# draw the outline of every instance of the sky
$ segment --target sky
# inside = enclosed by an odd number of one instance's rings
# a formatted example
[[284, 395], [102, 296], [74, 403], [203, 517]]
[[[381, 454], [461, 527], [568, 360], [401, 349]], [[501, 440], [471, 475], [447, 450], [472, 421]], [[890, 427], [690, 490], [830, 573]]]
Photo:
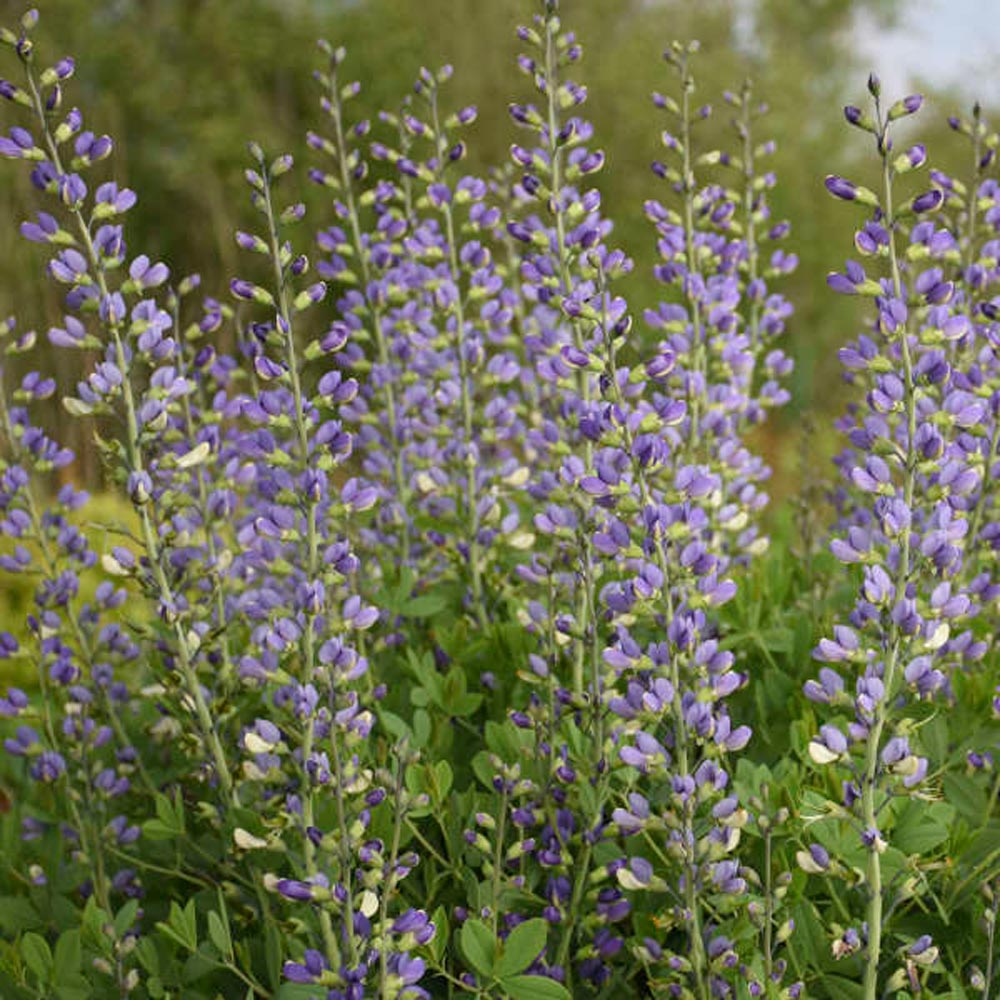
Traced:
[[941, 87], [952, 88], [970, 102], [978, 99], [995, 120], [1000, 114], [1000, 0], [905, 0], [897, 25], [890, 29], [879, 26], [873, 17], [862, 12], [855, 26], [861, 53], [883, 80], [883, 93], [890, 97], [917, 89], [922, 81]]

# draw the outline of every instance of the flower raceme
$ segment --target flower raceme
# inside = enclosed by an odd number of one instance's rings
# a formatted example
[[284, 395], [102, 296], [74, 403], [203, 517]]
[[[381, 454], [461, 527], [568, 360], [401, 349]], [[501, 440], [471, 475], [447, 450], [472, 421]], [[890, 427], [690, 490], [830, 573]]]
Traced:
[[[847, 122], [873, 135], [882, 171], [879, 193], [840, 177], [827, 177], [827, 191], [872, 213], [856, 233], [855, 246], [868, 262], [849, 261], [843, 273], [830, 274], [829, 283], [836, 292], [870, 297], [876, 314], [871, 331], [840, 352], [847, 377], [865, 396], [840, 424], [851, 444], [837, 461], [845, 478], [839, 504], [843, 520], [831, 551], [843, 563], [862, 567], [861, 585], [848, 624], [837, 625], [816, 647], [815, 658], [828, 664], [805, 687], [806, 696], [832, 714], [808, 744], [808, 755], [819, 768], [835, 767], [843, 778], [842, 801], [829, 804], [830, 815], [854, 819], [866, 875], [861, 890], [865, 923], [850, 931], [858, 943], [834, 948], [835, 957], [861, 953], [865, 997], [876, 997], [887, 986], [892, 928], [886, 917], [909, 899], [883, 878], [884, 855], [894, 842], [894, 799], [924, 791], [930, 766], [917, 723], [923, 702], [950, 694], [952, 671], [981, 657], [986, 649], [970, 629], [989, 583], [985, 575], [969, 578], [969, 510], [982, 488], [982, 441], [988, 439], [987, 402], [969, 389], [970, 343], [976, 336], [968, 305], [951, 277], [960, 242], [941, 210], [947, 194], [940, 175], [931, 172], [932, 187], [904, 197], [907, 175], [924, 167], [927, 155], [921, 145], [897, 155], [892, 143], [893, 121], [918, 111], [922, 100], [915, 95], [886, 108], [872, 82], [872, 114], [846, 109]], [[826, 870], [813, 853], [805, 868]]]

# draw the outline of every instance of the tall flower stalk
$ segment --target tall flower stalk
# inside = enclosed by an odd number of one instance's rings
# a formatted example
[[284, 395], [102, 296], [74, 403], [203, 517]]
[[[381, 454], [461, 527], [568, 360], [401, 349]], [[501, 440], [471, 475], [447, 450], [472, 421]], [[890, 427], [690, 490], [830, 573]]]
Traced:
[[[820, 766], [840, 763], [847, 769], [842, 806], [830, 806], [831, 814], [857, 817], [865, 857], [864, 926], [845, 932], [833, 950], [839, 957], [862, 951], [864, 996], [875, 999], [885, 987], [887, 917], [907, 898], [883, 876], [883, 857], [892, 840], [888, 804], [899, 791], [922, 787], [929, 763], [918, 751], [919, 736], [911, 720], [915, 704], [948, 687], [946, 669], [960, 660], [963, 651], [948, 645], [953, 623], [963, 621], [976, 610], [960, 579], [967, 534], [966, 498], [979, 487], [979, 475], [960, 446], [962, 434], [981, 420], [986, 406], [961, 388], [962, 370], [941, 348], [964, 334], [969, 323], [938, 261], [956, 244], [953, 235], [928, 223], [945, 198], [938, 188], [905, 199], [899, 192], [902, 176], [925, 165], [923, 146], [893, 152], [892, 123], [919, 110], [921, 98], [915, 95], [885, 107], [877, 78], [869, 80], [873, 112], [847, 107], [847, 122], [873, 135], [881, 166], [879, 194], [840, 177], [829, 176], [826, 187], [836, 197], [873, 209], [873, 216], [856, 235], [856, 246], [863, 254], [884, 260], [888, 275], [877, 281], [854, 261], [828, 281], [836, 291], [873, 297], [879, 313], [874, 332], [840, 354], [852, 378], [867, 385], [866, 407], [849, 426], [853, 448], [840, 461], [857, 499], [851, 525], [831, 546], [841, 562], [864, 564], [864, 579], [850, 622], [819, 643], [815, 656], [831, 664], [857, 664], [859, 674], [854, 699], [846, 694], [840, 673], [828, 666], [806, 687], [806, 695], [819, 703], [854, 708], [846, 736], [838, 724], [825, 723], [809, 745], [810, 757]], [[920, 938], [910, 950], [924, 966], [933, 966], [938, 951]]]
[[[100, 186], [92, 197], [80, 173], [111, 154], [112, 140], [83, 129], [82, 115], [75, 109], [59, 121], [63, 82], [73, 74], [72, 59], [36, 74], [32, 41], [26, 33], [14, 44], [24, 71], [25, 87], [17, 90], [18, 102], [29, 108], [42, 141], [39, 146], [28, 130], [17, 130], [20, 142], [9, 141], [3, 151], [8, 157], [33, 163], [32, 180], [37, 189], [59, 201], [71, 229], [63, 229], [53, 216], [45, 214], [39, 224], [46, 243], [56, 248], [49, 274], [69, 287], [66, 303], [71, 312], [97, 316], [105, 357], [85, 384], [81, 383], [80, 398], [69, 398], [65, 404], [73, 416], [116, 412], [125, 426], [123, 446], [111, 449], [113, 457], [121, 462], [129, 482], [145, 552], [144, 584], [156, 596], [159, 614], [173, 640], [172, 649], [223, 803], [232, 796], [230, 769], [200, 681], [188, 623], [170, 577], [168, 554], [159, 536], [149, 502], [151, 483], [146, 460], [151, 436], [142, 419], [142, 404], [149, 402], [162, 409], [154, 376], [144, 388], [138, 371], [140, 359], [169, 379], [172, 342], [164, 334], [171, 320], [146, 293], [163, 284], [169, 273], [164, 264], [153, 264], [144, 256], [134, 258], [126, 279], [116, 286], [111, 283], [126, 254], [120, 226], [111, 223], [135, 205], [135, 194], [112, 183]], [[175, 460], [184, 469], [207, 459], [210, 448], [200, 444]], [[61, 338], [85, 341], [85, 326], [71, 314]], [[72, 139], [73, 156], [69, 169], [64, 163], [64, 149]], [[171, 400], [174, 404], [184, 389], [181, 383]], [[127, 298], [134, 302], [129, 315]]]
[[[381, 409], [374, 414], [381, 419], [384, 410], [385, 426], [372, 428], [390, 469], [391, 483], [390, 500], [392, 511], [388, 519], [398, 538], [400, 565], [410, 565], [412, 544], [410, 471], [406, 468], [405, 447], [407, 436], [405, 409], [400, 398], [400, 362], [391, 355], [392, 342], [386, 310], [391, 288], [385, 271], [395, 262], [391, 241], [400, 237], [403, 228], [393, 214], [382, 211], [375, 234], [366, 234], [361, 214], [363, 205], [377, 203], [374, 193], [363, 187], [368, 168], [357, 146], [350, 146], [350, 139], [366, 136], [370, 124], [364, 120], [349, 128], [345, 115], [346, 103], [360, 92], [357, 83], [342, 84], [339, 73], [347, 52], [322, 41], [321, 48], [328, 58], [328, 67], [315, 75], [324, 92], [320, 105], [334, 127], [332, 140], [310, 132], [309, 145], [334, 160], [335, 173], [313, 169], [311, 179], [333, 192], [337, 221], [347, 226], [347, 244], [352, 254], [336, 267], [323, 262], [318, 270], [326, 278], [357, 287], [361, 300], [356, 304], [344, 300], [348, 317], [360, 315], [374, 341], [375, 354], [367, 374], [374, 390], [381, 396]], [[338, 249], [336, 232], [324, 232], [320, 242]]]

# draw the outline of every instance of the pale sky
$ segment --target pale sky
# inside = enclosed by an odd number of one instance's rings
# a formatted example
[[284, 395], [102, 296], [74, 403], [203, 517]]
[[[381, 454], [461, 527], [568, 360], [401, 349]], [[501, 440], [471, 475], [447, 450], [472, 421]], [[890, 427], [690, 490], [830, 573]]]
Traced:
[[878, 26], [874, 19], [864, 13], [858, 17], [855, 29], [862, 61], [879, 74], [883, 82], [883, 93], [891, 99], [913, 90], [923, 81], [939, 87], [953, 88], [970, 103], [977, 98], [995, 121], [1000, 115], [1000, 0], [904, 0], [898, 24], [890, 30]]

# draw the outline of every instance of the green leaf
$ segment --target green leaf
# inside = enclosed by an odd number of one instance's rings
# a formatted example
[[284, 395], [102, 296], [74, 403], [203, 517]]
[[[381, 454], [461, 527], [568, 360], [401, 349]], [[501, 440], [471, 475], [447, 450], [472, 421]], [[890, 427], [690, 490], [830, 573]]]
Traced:
[[431, 736], [431, 722], [429, 714], [425, 709], [419, 708], [413, 714], [413, 734], [415, 746], [422, 749], [427, 746]]
[[22, 937], [20, 943], [20, 953], [26, 965], [41, 981], [46, 982], [50, 981], [53, 963], [53, 957], [49, 946], [45, 939], [37, 933], [29, 932]]
[[958, 814], [977, 826], [983, 821], [986, 810], [986, 796], [983, 790], [973, 778], [965, 774], [946, 773], [943, 778], [943, 788], [945, 799], [957, 810]]
[[478, 710], [484, 699], [483, 695], [476, 693], [466, 693], [457, 698], [448, 705], [448, 710], [451, 715], [455, 717], [465, 717], [472, 714]]
[[864, 993], [864, 989], [861, 983], [853, 981], [837, 975], [827, 974], [823, 979], [823, 985], [834, 1000], [862, 1000]]
[[448, 913], [443, 905], [439, 905], [434, 912], [432, 919], [435, 926], [436, 932], [429, 945], [433, 958], [440, 963], [444, 955], [448, 942], [449, 932]]
[[143, 825], [143, 832], [146, 837], [152, 840], [165, 840], [174, 839], [185, 834], [185, 825], [183, 807], [179, 793], [173, 802], [165, 795], [158, 793], [155, 797], [155, 804], [156, 818], [146, 821]]
[[[962, 852], [961, 858], [963, 865], [972, 868], [982, 864], [1000, 854], [1000, 820], [994, 819], [983, 827], [982, 831], [976, 834]], [[983, 882], [988, 881], [991, 876], [984, 871], [981, 875]]]
[[431, 617], [443, 611], [447, 606], [447, 599], [441, 594], [425, 594], [408, 600], [402, 603], [398, 610], [404, 617]]
[[302, 984], [284, 983], [278, 991], [275, 1000], [315, 1000], [317, 995], [316, 991], [317, 987], [307, 984]]
[[55, 995], [58, 1000], [93, 1000], [94, 995], [90, 986], [84, 978], [80, 975], [75, 975], [71, 983], [57, 985], [55, 989]]
[[501, 979], [521, 972], [531, 964], [545, 947], [547, 936], [547, 922], [541, 918], [534, 918], [517, 925], [511, 933], [504, 945], [501, 957], [496, 966], [496, 973]]
[[116, 937], [122, 938], [133, 925], [139, 908], [139, 902], [136, 898], [126, 902], [118, 912], [114, 920], [114, 928]]
[[82, 961], [82, 953], [81, 934], [79, 929], [74, 928], [66, 931], [61, 934], [56, 944], [54, 955], [54, 969], [53, 978], [56, 983], [68, 983], [75, 974], [79, 972]]
[[945, 762], [948, 756], [949, 744], [949, 728], [945, 713], [938, 712], [921, 727], [921, 741], [928, 754], [934, 762], [941, 764]]
[[445, 801], [453, 783], [453, 771], [447, 760], [440, 760], [433, 767], [433, 778], [430, 789], [432, 797], [435, 802], [441, 803]]
[[44, 925], [44, 921], [38, 914], [30, 901], [22, 897], [10, 896], [2, 896], [0, 900], [0, 930], [11, 937], [15, 937], [19, 932], [36, 929]]
[[378, 714], [380, 725], [383, 728], [398, 740], [411, 737], [410, 729], [406, 722], [399, 715], [382, 708], [378, 708]]
[[518, 975], [504, 979], [502, 983], [507, 995], [515, 1000], [571, 1000], [571, 995], [564, 986], [553, 980], [543, 976]]
[[197, 928], [197, 917], [193, 898], [182, 911], [177, 902], [171, 902], [169, 918], [167, 922], [158, 922], [156, 925], [164, 934], [182, 947], [192, 952], [196, 952], [198, 947]]
[[198, 942], [197, 923], [197, 914], [195, 901], [192, 897], [182, 911], [185, 931], [188, 940], [192, 942], [191, 949], [193, 951], [197, 949]]
[[908, 799], [899, 810], [891, 836], [891, 841], [894, 846], [905, 854], [926, 854], [947, 840], [954, 815], [954, 809], [946, 803], [919, 803]]
[[812, 969], [814, 957], [828, 955], [830, 950], [827, 936], [813, 904], [807, 900], [801, 900], [791, 909], [791, 915], [795, 921], [795, 932], [789, 940], [788, 947], [797, 975], [801, 976], [807, 968]]
[[963, 983], [959, 977], [952, 973], [948, 973], [948, 978], [951, 989], [951, 997], [955, 1000], [967, 1000], [968, 994]]
[[282, 950], [281, 935], [273, 923], [269, 922], [266, 927], [265, 956], [269, 979], [272, 984], [279, 982], [281, 977], [282, 963]]
[[231, 958], [232, 952], [232, 944], [227, 926], [217, 912], [213, 910], [208, 913], [207, 921], [209, 938], [224, 958]]
[[158, 819], [151, 819], [146, 821], [142, 825], [143, 835], [146, 840], [157, 841], [172, 840], [178, 838], [178, 833]]
[[490, 754], [484, 750], [480, 750], [473, 758], [471, 763], [473, 772], [482, 785], [486, 788], [492, 790], [492, 782], [494, 774], [494, 770], [490, 762]]
[[173, 801], [163, 794], [156, 794], [155, 799], [155, 806], [157, 817], [167, 826], [171, 828], [178, 834], [183, 834], [185, 830], [183, 804], [178, 791], [175, 796]]
[[496, 943], [493, 933], [488, 926], [479, 919], [466, 920], [459, 935], [462, 950], [466, 958], [477, 972], [488, 976], [492, 974], [496, 950]]
[[[104, 933], [103, 929], [110, 919], [109, 915], [98, 905], [94, 896], [90, 896], [84, 908], [81, 920], [81, 927], [87, 938], [88, 945], [106, 951], [111, 942]], [[140, 945], [146, 942], [147, 938], [140, 938]]]
[[160, 970], [160, 954], [153, 939], [147, 935], [143, 935], [136, 946], [135, 952], [143, 969], [150, 975], [151, 980], [158, 978]]

